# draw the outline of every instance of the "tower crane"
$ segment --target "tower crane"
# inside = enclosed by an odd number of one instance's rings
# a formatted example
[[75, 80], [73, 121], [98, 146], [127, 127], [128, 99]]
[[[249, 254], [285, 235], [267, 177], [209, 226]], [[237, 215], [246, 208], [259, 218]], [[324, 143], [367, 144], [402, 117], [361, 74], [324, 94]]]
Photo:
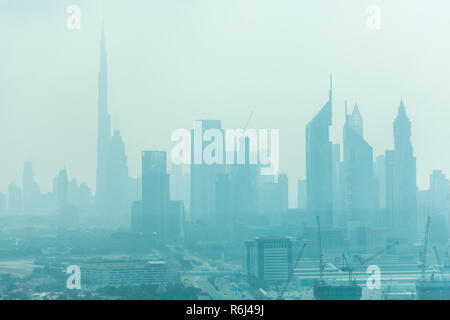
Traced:
[[444, 268], [450, 268], [450, 258], [448, 252], [448, 248], [446, 248], [445, 253], [445, 261]]
[[373, 254], [367, 258], [363, 258], [362, 256], [358, 255], [354, 255], [359, 261], [362, 267], [363, 266], [364, 266], [368, 264], [368, 263], [382, 254], [387, 251], [399, 244], [399, 242], [397, 241], [393, 243], [388, 245], [384, 248]]
[[348, 273], [349, 281], [350, 283], [353, 279], [352, 272], [353, 274], [353, 267], [349, 262], [346, 257], [345, 253], [342, 254], [343, 261], [343, 265], [341, 269], [343, 271], [347, 271]]
[[433, 249], [438, 263], [438, 267], [439, 271], [439, 273], [440, 271], [442, 278], [444, 274], [443, 265], [441, 263], [441, 262], [436, 246], [433, 246]]
[[421, 277], [423, 281], [425, 279], [426, 259], [427, 253], [428, 241], [430, 225], [430, 220], [432, 219], [428, 215], [426, 227], [424, 240], [423, 247], [420, 254], [420, 260], [419, 267], [421, 270]]

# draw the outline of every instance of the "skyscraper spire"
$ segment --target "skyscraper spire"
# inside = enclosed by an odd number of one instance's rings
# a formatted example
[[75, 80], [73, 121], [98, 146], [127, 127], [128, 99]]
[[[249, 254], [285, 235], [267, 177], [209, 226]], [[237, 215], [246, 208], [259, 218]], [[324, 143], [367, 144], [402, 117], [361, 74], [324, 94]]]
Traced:
[[102, 21], [101, 31], [100, 48], [100, 57], [98, 79], [98, 127], [97, 150], [97, 174], [96, 178], [97, 186], [96, 199], [99, 210], [104, 210], [107, 201], [108, 175], [108, 163], [111, 140], [111, 131], [110, 116], [108, 113], [108, 101], [107, 78], [107, 57], [104, 24]]
[[351, 126], [356, 133], [362, 138], [363, 136], [363, 120], [358, 107], [357, 103], [356, 102], [351, 116]]
[[399, 108], [398, 110], [398, 114], [404, 116], [402, 115], [406, 116], [405, 108], [403, 103], [403, 99], [401, 98]]

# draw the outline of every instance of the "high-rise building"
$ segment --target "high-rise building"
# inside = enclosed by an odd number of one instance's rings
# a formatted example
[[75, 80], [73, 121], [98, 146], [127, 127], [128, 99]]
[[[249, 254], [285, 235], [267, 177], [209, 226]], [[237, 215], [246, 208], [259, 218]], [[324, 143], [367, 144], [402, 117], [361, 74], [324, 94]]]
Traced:
[[430, 175], [430, 185], [431, 207], [430, 214], [443, 214], [447, 215], [447, 212], [450, 208], [450, 184], [444, 173], [440, 170], [434, 170]]
[[386, 152], [386, 200], [387, 210], [391, 210], [389, 214], [392, 218], [393, 229], [392, 232], [395, 236], [408, 239], [414, 239], [417, 233], [417, 197], [416, 174], [416, 159], [413, 154], [413, 150], [411, 142], [411, 123], [406, 114], [402, 100], [398, 110], [398, 114], [394, 122], [394, 152]]
[[6, 213], [7, 203], [6, 199], [6, 195], [4, 193], [0, 193], [0, 214], [2, 214]]
[[40, 198], [40, 192], [38, 184], [35, 181], [33, 175], [32, 163], [28, 161], [24, 163], [23, 178], [23, 182], [22, 186], [23, 192], [22, 197], [23, 195], [23, 210], [27, 212], [34, 212], [39, 210]]
[[156, 238], [163, 239], [164, 227], [164, 216], [168, 209], [169, 197], [169, 192], [170, 188], [169, 183], [169, 176], [167, 173], [167, 154], [163, 151], [142, 151], [142, 221], [144, 233], [155, 235]]
[[164, 215], [163, 221], [164, 229], [164, 241], [176, 241], [182, 237], [184, 233], [184, 216], [185, 210], [183, 201], [179, 200], [170, 200], [168, 202], [167, 209]]
[[300, 209], [306, 209], [307, 207], [307, 199], [306, 184], [306, 180], [298, 179], [297, 194], [297, 207]]
[[143, 226], [142, 201], [133, 201], [131, 208], [131, 231], [137, 233], [142, 232], [144, 231]]
[[129, 213], [130, 204], [129, 197], [129, 182], [127, 162], [123, 140], [117, 126], [112, 137], [111, 134], [111, 119], [108, 110], [108, 73], [106, 44], [104, 26], [102, 25], [100, 48], [100, 64], [98, 78], [98, 129], [97, 152], [97, 166], [96, 179], [97, 183], [96, 198], [97, 209], [101, 212], [106, 213], [111, 217], [111, 214], [115, 216]]
[[68, 177], [66, 169], [62, 169], [64, 170], [59, 171], [58, 175], [55, 177], [54, 182], [54, 191], [56, 195], [57, 208], [61, 211], [62, 210], [67, 206], [69, 205], [69, 186]]
[[229, 223], [227, 222], [232, 222], [235, 217], [233, 209], [232, 196], [232, 187], [230, 179], [228, 174], [220, 174], [217, 176], [216, 189], [216, 221], [220, 224]]
[[[203, 142], [204, 132], [209, 129], [216, 129], [222, 131], [220, 120], [201, 120], [195, 122], [191, 136], [192, 140], [191, 145], [191, 168], [190, 199], [190, 218], [195, 221], [203, 221], [214, 222], [216, 218], [216, 189], [217, 176], [224, 172], [224, 159], [222, 159], [222, 164], [209, 164], [203, 163], [203, 159], [196, 159], [196, 150], [200, 150], [202, 156], [208, 144]], [[224, 146], [225, 141], [222, 141], [222, 146]]]
[[386, 208], [386, 160], [384, 155], [379, 155], [376, 159], [374, 165], [374, 176], [377, 182], [378, 194], [378, 206], [381, 210]]
[[13, 183], [10, 183], [8, 187], [8, 211], [11, 213], [17, 213], [22, 212], [22, 207], [23, 209], [22, 202], [22, 191], [20, 187]]
[[346, 215], [347, 221], [359, 222], [367, 226], [372, 224], [375, 216], [376, 202], [376, 197], [375, 182], [373, 176], [373, 154], [372, 147], [363, 139], [363, 121], [356, 103], [354, 109], [351, 115], [346, 114], [346, 119], [343, 132], [344, 167], [345, 171], [344, 182], [344, 208]]
[[[237, 163], [227, 168], [230, 173], [232, 211], [234, 218], [244, 223], [250, 223], [259, 219], [259, 205], [258, 184], [259, 170], [258, 165], [250, 162], [250, 157], [254, 155], [250, 150], [250, 137], [246, 136], [242, 136], [237, 139], [238, 146], [237, 150], [244, 150], [245, 157], [242, 162], [236, 161]], [[281, 204], [277, 203], [277, 207]]]
[[346, 222], [344, 206], [344, 189], [345, 185], [344, 181], [345, 175], [344, 164], [341, 160], [341, 148], [340, 144], [332, 144], [332, 161], [333, 183], [333, 190], [332, 188], [333, 196], [333, 225], [337, 226], [344, 227]]
[[102, 25], [100, 48], [100, 66], [98, 76], [98, 120], [97, 153], [96, 189], [96, 202], [98, 210], [105, 212], [108, 207], [109, 194], [108, 190], [109, 186], [108, 182], [110, 149], [111, 139], [110, 116], [108, 112], [108, 85], [107, 81], [108, 77], [107, 70], [107, 57], [105, 37], [104, 26]]
[[93, 199], [92, 193], [91, 190], [87, 184], [88, 183], [81, 183], [78, 188], [78, 205], [82, 207], [88, 207], [92, 205]]
[[426, 213], [431, 216], [432, 224], [431, 222], [430, 241], [447, 243], [448, 239], [448, 222], [450, 210], [450, 184], [444, 173], [440, 170], [434, 170], [430, 175], [430, 207], [426, 209]]
[[118, 128], [116, 128], [112, 137], [109, 157], [108, 184], [108, 192], [109, 196], [108, 207], [108, 212], [112, 214], [117, 214], [124, 215], [129, 213], [129, 209], [130, 207], [128, 197], [128, 187], [129, 179], [128, 175], [127, 158], [125, 152], [125, 147]]
[[393, 216], [394, 212], [394, 170], [395, 152], [392, 150], [386, 150], [385, 155], [385, 174], [386, 180], [385, 184], [386, 186], [385, 191], [386, 189], [385, 202], [386, 208], [384, 212], [384, 216], [382, 220], [385, 227], [393, 231], [394, 224], [394, 220]]
[[288, 207], [288, 201], [289, 203], [288, 196], [288, 192], [289, 194], [288, 187], [288, 178], [287, 174], [279, 174], [278, 179], [279, 196], [280, 202], [280, 211], [284, 213], [285, 212], [287, 211]]
[[333, 184], [332, 173], [332, 144], [329, 138], [329, 127], [332, 123], [332, 80], [330, 76], [330, 82], [329, 97], [328, 101], [311, 121], [306, 125], [306, 167], [307, 189], [307, 206], [309, 214], [314, 217], [319, 215], [324, 224], [332, 224], [332, 188]]
[[277, 176], [279, 181], [275, 182], [275, 176], [267, 175], [261, 175], [258, 180], [259, 198], [259, 209], [261, 216], [265, 216], [265, 220], [258, 218], [259, 224], [263, 221], [268, 221], [272, 225], [279, 225], [281, 216], [287, 212], [288, 206], [288, 180], [286, 174], [281, 173]]
[[170, 200], [182, 200], [187, 211], [190, 206], [190, 176], [188, 172], [188, 166], [183, 164], [177, 165], [172, 163], [170, 174]]

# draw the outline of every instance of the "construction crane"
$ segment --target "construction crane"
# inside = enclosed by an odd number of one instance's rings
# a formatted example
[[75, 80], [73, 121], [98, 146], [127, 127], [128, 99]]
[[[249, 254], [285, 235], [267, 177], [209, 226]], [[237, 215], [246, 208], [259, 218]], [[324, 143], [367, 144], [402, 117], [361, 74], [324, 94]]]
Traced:
[[319, 259], [319, 267], [320, 281], [323, 281], [323, 273], [324, 269], [323, 258], [322, 248], [321, 241], [321, 233], [320, 224], [320, 220], [319, 216], [317, 216], [318, 234], [318, 241]]
[[433, 249], [438, 263], [438, 267], [439, 271], [440, 272], [442, 277], [444, 276], [443, 264], [442, 266], [441, 262], [436, 246], [433, 246]]
[[382, 254], [387, 251], [399, 244], [399, 242], [397, 241], [393, 243], [388, 245], [384, 248], [373, 254], [367, 258], [363, 258], [362, 256], [358, 255], [354, 255], [359, 261], [362, 267], [363, 266], [364, 266], [368, 264], [368, 263]]
[[420, 260], [419, 267], [421, 270], [421, 277], [424, 281], [425, 277], [426, 261], [427, 251], [428, 241], [430, 225], [430, 220], [432, 219], [428, 215], [426, 227], [424, 240], [423, 247], [420, 254]]
[[349, 282], [352, 282], [353, 278], [352, 274], [353, 270], [353, 266], [350, 264], [345, 255], [345, 253], [342, 254], [343, 261], [343, 265], [341, 269], [343, 271], [347, 271], [348, 273], [349, 278]]
[[289, 284], [293, 276], [295, 268], [297, 267], [298, 262], [300, 259], [307, 244], [305, 243], [304, 243], [298, 254], [291, 271], [289, 275], [288, 279], [285, 285], [281, 291], [280, 292], [278, 298], [278, 300], [281, 300], [288, 287]]
[[445, 257], [444, 268], [450, 268], [450, 258], [448, 252], [448, 248], [446, 248], [445, 253]]

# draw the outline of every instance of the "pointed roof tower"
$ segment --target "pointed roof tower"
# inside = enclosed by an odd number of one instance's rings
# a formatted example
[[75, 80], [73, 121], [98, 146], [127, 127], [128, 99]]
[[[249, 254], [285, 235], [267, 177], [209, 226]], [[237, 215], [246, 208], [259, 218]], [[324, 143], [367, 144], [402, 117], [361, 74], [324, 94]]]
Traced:
[[351, 116], [352, 120], [352, 125], [353, 129], [357, 132], [360, 137], [363, 137], [363, 120], [358, 107], [357, 103], [356, 102]]

